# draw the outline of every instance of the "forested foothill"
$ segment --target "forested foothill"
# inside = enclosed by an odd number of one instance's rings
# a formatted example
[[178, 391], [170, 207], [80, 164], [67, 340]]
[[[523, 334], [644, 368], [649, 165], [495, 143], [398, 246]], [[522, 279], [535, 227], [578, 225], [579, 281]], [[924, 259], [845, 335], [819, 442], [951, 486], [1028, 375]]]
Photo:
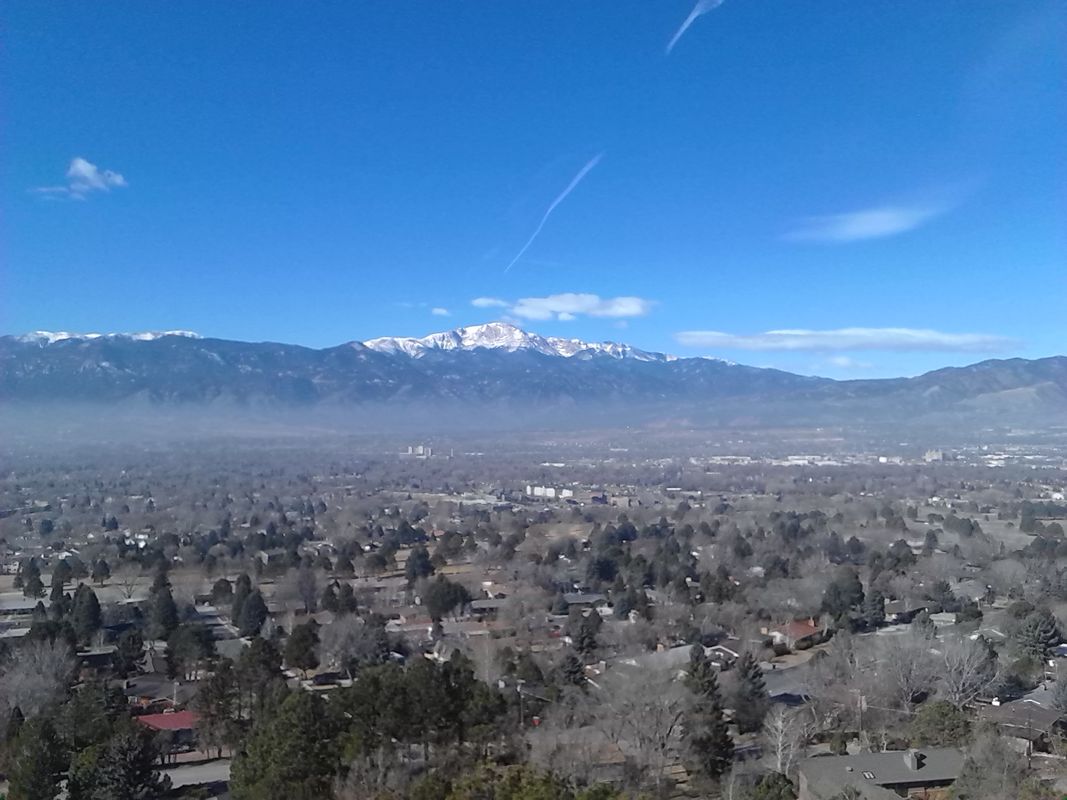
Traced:
[[666, 432], [587, 436], [411, 443], [367, 438], [242, 440], [5, 451], [0, 487], [0, 788], [11, 800], [177, 798], [392, 800], [513, 800], [716, 797], [734, 800], [880, 798], [890, 793], [968, 800], [1061, 797], [1067, 782], [1067, 537], [1067, 467], [1057, 448], [1017, 443], [948, 452], [876, 438], [845, 441], [822, 432], [677, 438]]

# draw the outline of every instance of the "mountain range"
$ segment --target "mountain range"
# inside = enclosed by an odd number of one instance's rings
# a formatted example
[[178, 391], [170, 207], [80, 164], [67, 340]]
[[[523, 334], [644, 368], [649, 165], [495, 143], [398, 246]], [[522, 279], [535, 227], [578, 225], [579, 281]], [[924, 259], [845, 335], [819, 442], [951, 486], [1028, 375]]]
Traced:
[[51, 405], [70, 402], [109, 405], [136, 404], [152, 408], [230, 406], [241, 408], [339, 409], [349, 413], [386, 408], [399, 415], [408, 408], [477, 415], [487, 408], [499, 415], [550, 421], [564, 414], [589, 424], [669, 418], [716, 424], [743, 422], [755, 424], [850, 423], [959, 419], [1010, 424], [1067, 420], [1067, 358], [989, 360], [966, 367], [941, 369], [912, 378], [836, 381], [705, 358], [681, 358], [611, 342], [596, 343], [540, 336], [500, 322], [460, 328], [419, 338], [388, 337], [318, 349], [275, 343], [254, 343], [200, 337], [186, 330], [128, 334], [77, 334], [40, 331], [21, 336], [0, 336], [0, 404], [10, 407]]

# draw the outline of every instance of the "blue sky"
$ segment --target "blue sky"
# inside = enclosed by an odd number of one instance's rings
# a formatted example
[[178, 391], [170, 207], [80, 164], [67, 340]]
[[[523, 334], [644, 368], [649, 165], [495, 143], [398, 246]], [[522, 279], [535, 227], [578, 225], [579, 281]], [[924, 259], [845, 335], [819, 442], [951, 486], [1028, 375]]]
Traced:
[[3, 4], [0, 330], [138, 331], [181, 328], [215, 336], [324, 346], [382, 335], [412, 335], [504, 318], [546, 335], [622, 340], [646, 348], [843, 377], [907, 374], [999, 356], [1065, 353], [1067, 263], [1067, 6], [1058, 0], [936, 0], [769, 2], [765, 0], [550, 2], [38, 2], [11, 0]]

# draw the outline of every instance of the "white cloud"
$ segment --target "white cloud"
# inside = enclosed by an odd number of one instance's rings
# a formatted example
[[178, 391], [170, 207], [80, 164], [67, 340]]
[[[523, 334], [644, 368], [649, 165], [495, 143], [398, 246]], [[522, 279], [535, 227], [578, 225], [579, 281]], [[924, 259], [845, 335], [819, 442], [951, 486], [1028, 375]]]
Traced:
[[441, 307], [433, 307], [431, 310], [431, 314], [435, 316], [440, 316], [445, 317], [450, 316], [450, 312], [447, 308]]
[[62, 185], [39, 187], [34, 190], [39, 194], [57, 196], [65, 196], [80, 200], [92, 192], [101, 191], [106, 192], [114, 188], [122, 188], [128, 186], [125, 179], [121, 174], [111, 170], [101, 169], [96, 165], [81, 157], [75, 157], [71, 161], [66, 174], [67, 184]]
[[605, 298], [589, 293], [562, 293], [541, 297], [521, 298], [513, 302], [492, 298], [480, 297], [473, 300], [472, 305], [481, 308], [504, 308], [514, 317], [526, 320], [548, 320], [571, 321], [581, 316], [619, 319], [643, 316], [651, 311], [653, 302], [639, 297], [629, 296]]
[[732, 334], [715, 331], [686, 331], [676, 334], [677, 341], [685, 346], [760, 351], [837, 351], [860, 350], [986, 352], [1002, 351], [1018, 343], [1005, 337], [990, 334], [972, 333], [957, 334], [925, 329], [897, 328], [845, 328], [830, 330], [783, 329], [745, 335]]
[[788, 240], [801, 242], [844, 243], [892, 236], [908, 232], [921, 226], [948, 211], [949, 207], [941, 205], [884, 206], [837, 214], [804, 218], [785, 236]]
[[850, 370], [854, 369], [858, 370], [869, 369], [873, 366], [871, 363], [857, 360], [849, 356], [841, 355], [829, 357], [826, 361], [828, 365], [841, 369]]

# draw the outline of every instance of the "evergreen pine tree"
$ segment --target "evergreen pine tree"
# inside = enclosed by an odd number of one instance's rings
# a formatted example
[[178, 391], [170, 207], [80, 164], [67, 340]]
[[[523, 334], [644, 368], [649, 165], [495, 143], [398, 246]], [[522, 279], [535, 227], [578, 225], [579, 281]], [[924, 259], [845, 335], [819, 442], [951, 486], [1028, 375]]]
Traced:
[[241, 636], [253, 636], [259, 633], [268, 616], [268, 610], [260, 592], [256, 590], [251, 593], [241, 607], [240, 617], [238, 621], [238, 629]]
[[335, 583], [330, 583], [323, 592], [321, 600], [321, 608], [332, 613], [337, 613], [339, 608], [339, 603], [337, 590]]
[[144, 654], [144, 643], [142, 635], [137, 628], [129, 628], [120, 634], [117, 644], [117, 648], [113, 658], [115, 670], [119, 677], [125, 678], [135, 671]]
[[100, 604], [93, 590], [85, 584], [79, 584], [74, 595], [71, 623], [80, 642], [88, 642], [101, 627], [102, 621]]
[[294, 627], [286, 643], [285, 652], [285, 661], [289, 666], [300, 669], [306, 677], [308, 670], [316, 668], [319, 663], [317, 651], [319, 643], [318, 624], [313, 620]]
[[73, 575], [73, 571], [66, 559], [62, 559], [54, 566], [51, 578], [51, 583], [53, 587], [57, 585], [64, 586], [72, 580]]
[[97, 743], [79, 751], [73, 755], [68, 771], [66, 788], [68, 800], [94, 800], [93, 794], [97, 786], [99, 762], [105, 747], [105, 743]]
[[265, 707], [266, 700], [274, 685], [280, 682], [282, 657], [274, 643], [259, 636], [254, 636], [251, 640], [250, 646], [243, 650], [237, 661], [236, 668], [238, 682], [243, 692], [247, 693], [251, 702], [254, 717]]
[[584, 617], [578, 627], [577, 634], [575, 638], [575, 646], [579, 653], [587, 659], [594, 654], [598, 646], [597, 637], [597, 632], [600, 626], [596, 623], [602, 620], [594, 609], [587, 617]]
[[405, 567], [405, 574], [409, 585], [413, 585], [417, 580], [428, 577], [434, 573], [435, 569], [427, 549], [425, 546], [419, 545], [411, 549]]
[[735, 720], [741, 733], [751, 733], [759, 730], [769, 707], [769, 700], [761, 668], [757, 660], [749, 651], [742, 655], [737, 664], [738, 681]]
[[103, 585], [111, 576], [111, 572], [108, 563], [104, 558], [100, 558], [94, 564], [91, 576], [92, 580], [99, 585]]
[[711, 780], [717, 780], [729, 769], [733, 759], [734, 746], [723, 715], [723, 705], [718, 683], [717, 668], [708, 660], [702, 644], [694, 644], [691, 651], [689, 667], [686, 678], [686, 686], [694, 694], [694, 702], [685, 719], [685, 738], [691, 757], [699, 772]]
[[150, 594], [153, 596], [165, 589], [170, 589], [171, 585], [168, 577], [166, 563], [161, 562], [153, 577], [153, 583], [150, 589]]
[[211, 599], [213, 604], [220, 605], [231, 602], [233, 595], [233, 588], [229, 580], [225, 578], [219, 578], [214, 584], [211, 591]]
[[236, 626], [239, 622], [244, 604], [251, 593], [251, 578], [246, 574], [242, 573], [237, 579], [233, 591], [231, 606], [231, 619]]
[[565, 684], [576, 686], [584, 686], [586, 682], [586, 678], [583, 665], [579, 657], [573, 652], [568, 652], [564, 657], [560, 665], [560, 673], [562, 680]]
[[199, 690], [194, 700], [194, 706], [201, 717], [197, 727], [204, 743], [218, 748], [218, 756], [222, 756], [221, 747], [226, 746], [233, 746], [238, 739], [240, 708], [237, 675], [232, 660], [224, 658], [219, 662], [212, 675], [201, 683]]
[[57, 619], [62, 618], [65, 607], [63, 603], [64, 595], [65, 597], [63, 584], [53, 582], [49, 596], [51, 609], [53, 609], [53, 617]]
[[872, 630], [877, 628], [885, 623], [884, 597], [881, 592], [875, 589], [871, 589], [866, 595], [861, 607], [862, 618], [862, 622], [865, 628]]
[[1060, 642], [1060, 636], [1056, 619], [1047, 608], [1041, 608], [1030, 613], [1025, 619], [1015, 635], [1016, 644], [1023, 655], [1042, 660], [1047, 659], [1050, 649]]
[[45, 590], [40, 571], [35, 559], [31, 558], [26, 564], [22, 572], [22, 588], [24, 597], [31, 598], [39, 598], [44, 596]]
[[156, 639], [166, 639], [178, 625], [178, 610], [168, 583], [152, 593], [150, 600], [150, 617], [149, 634]]
[[322, 698], [309, 692], [299, 691], [287, 697], [275, 714], [264, 717], [254, 729], [243, 751], [233, 761], [230, 789], [235, 800], [316, 800], [332, 796], [332, 786], [340, 764], [334, 725]]
[[352, 586], [348, 582], [341, 585], [338, 597], [338, 613], [343, 614], [350, 614], [357, 612], [358, 606]]
[[120, 729], [114, 734], [100, 753], [95, 770], [95, 783], [91, 796], [95, 800], [151, 800], [162, 796], [170, 786], [170, 778], [160, 776], [156, 768], [158, 753], [152, 734], [147, 730], [138, 729], [131, 723]]
[[15, 742], [13, 757], [8, 778], [12, 800], [53, 800], [58, 796], [64, 763], [62, 745], [50, 720], [44, 717], [39, 717], [24, 724]]

